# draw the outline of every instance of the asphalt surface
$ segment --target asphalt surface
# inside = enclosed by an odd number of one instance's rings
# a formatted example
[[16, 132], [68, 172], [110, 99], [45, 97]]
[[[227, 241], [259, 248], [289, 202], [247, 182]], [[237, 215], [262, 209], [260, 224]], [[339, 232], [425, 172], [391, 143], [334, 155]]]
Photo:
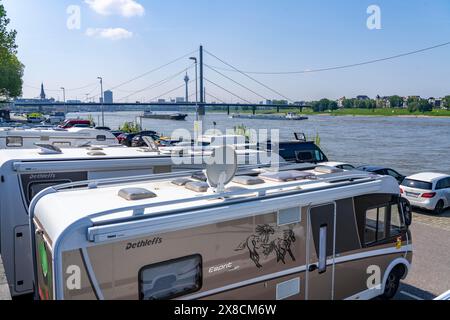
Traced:
[[[435, 216], [427, 212], [415, 212], [413, 216], [413, 222], [411, 227], [414, 255], [411, 269], [406, 279], [402, 281], [400, 288], [394, 300], [428, 300], [433, 299], [446, 291], [450, 290], [450, 210], [448, 210], [440, 216]], [[9, 291], [4, 273], [2, 262], [0, 256], [0, 300], [6, 300], [10, 299]]]
[[413, 248], [414, 252], [411, 270], [406, 279], [402, 281], [401, 287], [395, 298], [402, 300], [428, 300], [433, 299], [450, 289], [450, 210], [439, 216], [435, 216], [427, 212], [414, 213], [413, 218], [413, 223], [411, 227]]

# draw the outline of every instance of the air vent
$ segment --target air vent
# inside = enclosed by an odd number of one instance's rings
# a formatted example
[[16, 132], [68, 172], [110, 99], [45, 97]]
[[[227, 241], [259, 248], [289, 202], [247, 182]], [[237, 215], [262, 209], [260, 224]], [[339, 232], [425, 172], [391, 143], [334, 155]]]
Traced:
[[100, 151], [89, 151], [87, 154], [91, 156], [106, 156], [106, 154], [104, 152]]
[[236, 176], [232, 181], [235, 183], [243, 185], [252, 185], [263, 184], [264, 182], [265, 181], [257, 177], [247, 176]]
[[144, 188], [125, 188], [120, 190], [119, 189], [118, 195], [122, 198], [129, 201], [141, 200], [145, 199], [154, 198], [158, 196], [154, 193]]
[[259, 177], [265, 180], [277, 182], [283, 182], [299, 180], [312, 178], [316, 176], [315, 175], [310, 173], [291, 170], [289, 171], [273, 172], [274, 173], [270, 172], [264, 173], [259, 175]]
[[339, 168], [328, 166], [319, 166], [314, 169], [315, 172], [327, 174], [343, 172], [344, 170]]
[[102, 147], [94, 146], [90, 146], [92, 147], [88, 147], [87, 150], [94, 151], [100, 151], [104, 149]]
[[202, 193], [207, 191], [209, 187], [209, 186], [207, 183], [203, 182], [190, 182], [185, 185], [185, 187], [186, 189], [197, 192]]
[[179, 186], [185, 186], [187, 183], [192, 182], [194, 182], [190, 179], [184, 178], [179, 178], [181, 179], [177, 179], [171, 182], [173, 184]]

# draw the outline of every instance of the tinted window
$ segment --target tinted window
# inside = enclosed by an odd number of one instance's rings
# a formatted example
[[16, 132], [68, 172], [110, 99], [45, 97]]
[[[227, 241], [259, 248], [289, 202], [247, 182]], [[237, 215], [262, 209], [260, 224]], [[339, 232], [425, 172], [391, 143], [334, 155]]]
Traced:
[[402, 232], [404, 224], [403, 221], [402, 217], [398, 204], [392, 204], [391, 206], [391, 210], [390, 231], [390, 236], [394, 236], [399, 234]]
[[21, 137], [15, 137], [11, 136], [13, 137], [6, 137], [6, 146], [9, 147], [22, 147], [23, 145], [23, 138]]
[[401, 175], [394, 171], [390, 169], [387, 170], [388, 175], [392, 176], [397, 179], [400, 179], [401, 177]]
[[337, 166], [340, 167], [341, 169], [348, 170], [353, 170], [354, 168], [353, 166], [349, 165], [340, 165], [342, 166]]
[[386, 238], [385, 230], [386, 222], [386, 217], [387, 207], [381, 207], [379, 208], [373, 208], [366, 211], [366, 218], [364, 234], [364, 241], [366, 245], [382, 240]]
[[296, 152], [296, 157], [297, 161], [304, 162], [313, 162], [314, 160], [314, 158], [311, 152], [307, 151], [299, 151], [301, 152]]
[[202, 262], [200, 254], [175, 260], [155, 264], [147, 266], [141, 269], [139, 273], [139, 291], [141, 300], [168, 300], [198, 291], [202, 285]]
[[106, 141], [106, 136], [104, 135], [98, 135], [96, 138], [97, 141]]
[[63, 180], [59, 181], [43, 182], [30, 183], [29, 186], [27, 198], [28, 203], [30, 203], [33, 198], [41, 191], [49, 187], [51, 187], [60, 184], [66, 183], [70, 183], [72, 181], [68, 180]]
[[401, 185], [408, 187], [427, 190], [432, 190], [432, 183], [428, 182], [420, 181], [419, 180], [405, 179], [402, 183]]

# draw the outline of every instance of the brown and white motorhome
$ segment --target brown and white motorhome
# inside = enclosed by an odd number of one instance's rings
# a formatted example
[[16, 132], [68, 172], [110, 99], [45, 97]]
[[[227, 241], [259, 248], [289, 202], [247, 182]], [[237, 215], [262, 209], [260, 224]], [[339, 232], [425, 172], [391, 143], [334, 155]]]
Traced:
[[34, 239], [33, 249], [37, 286], [37, 297], [41, 299], [306, 299], [369, 299], [377, 296], [392, 297], [398, 288], [399, 281], [407, 275], [412, 259], [411, 236], [408, 227], [411, 221], [410, 213], [399, 195], [398, 184], [393, 178], [310, 165], [297, 165], [275, 171], [260, 168], [244, 175], [236, 175], [222, 193], [183, 174], [156, 178], [146, 181], [100, 182], [91, 188], [80, 189], [71, 184], [47, 189], [34, 198], [30, 207]]
[[[136, 176], [143, 176], [167, 173], [175, 171], [200, 170], [204, 168], [203, 160], [195, 156], [183, 156], [183, 163], [179, 164], [175, 160], [181, 158], [155, 151], [151, 152], [143, 148], [118, 147], [107, 147], [71, 148], [63, 149], [56, 153], [32, 149], [2, 150], [0, 157], [0, 250], [12, 297], [33, 293], [33, 278], [28, 207], [32, 198], [42, 190], [48, 187], [59, 184], [81, 182], [88, 180], [92, 183], [100, 179], [120, 178]], [[270, 163], [271, 157], [258, 157], [264, 153], [254, 150], [239, 150], [239, 162], [242, 166], [253, 163], [254, 156], [257, 164], [266, 165]], [[76, 204], [67, 204], [66, 210], [71, 206], [78, 206], [78, 200]]]

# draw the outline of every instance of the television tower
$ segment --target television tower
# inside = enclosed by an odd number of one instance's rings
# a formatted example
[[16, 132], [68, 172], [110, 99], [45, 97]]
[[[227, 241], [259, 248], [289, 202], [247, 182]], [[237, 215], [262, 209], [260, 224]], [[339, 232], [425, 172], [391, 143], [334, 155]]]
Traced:
[[189, 101], [189, 97], [188, 84], [190, 79], [189, 78], [187, 72], [184, 78], [185, 84], [185, 102], [188, 103]]

